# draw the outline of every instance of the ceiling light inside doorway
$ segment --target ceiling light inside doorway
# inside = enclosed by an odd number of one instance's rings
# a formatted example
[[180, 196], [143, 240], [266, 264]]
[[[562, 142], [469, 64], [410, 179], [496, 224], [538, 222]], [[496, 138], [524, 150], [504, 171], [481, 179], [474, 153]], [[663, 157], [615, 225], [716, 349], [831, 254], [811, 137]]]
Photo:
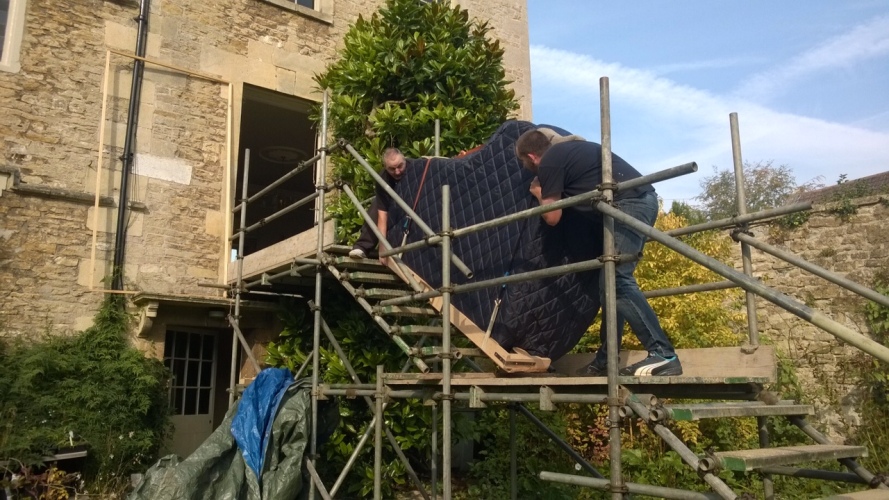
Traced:
[[259, 154], [260, 158], [269, 162], [280, 164], [292, 164], [297, 162], [306, 158], [306, 153], [302, 150], [297, 148], [286, 146], [270, 146], [262, 149]]

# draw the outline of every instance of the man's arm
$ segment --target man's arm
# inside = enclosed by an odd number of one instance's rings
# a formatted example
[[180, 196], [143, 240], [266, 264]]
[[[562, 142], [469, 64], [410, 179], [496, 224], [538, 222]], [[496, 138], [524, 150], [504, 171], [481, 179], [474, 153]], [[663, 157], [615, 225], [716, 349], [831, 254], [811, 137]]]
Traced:
[[[535, 177], [531, 182], [530, 191], [538, 200], [540, 205], [543, 206], [551, 204], [561, 200], [561, 198], [551, 197], [542, 197], [541, 192], [541, 187], [538, 178]], [[543, 213], [542, 217], [547, 224], [551, 226], [555, 225], [560, 221], [562, 213], [561, 209]]]

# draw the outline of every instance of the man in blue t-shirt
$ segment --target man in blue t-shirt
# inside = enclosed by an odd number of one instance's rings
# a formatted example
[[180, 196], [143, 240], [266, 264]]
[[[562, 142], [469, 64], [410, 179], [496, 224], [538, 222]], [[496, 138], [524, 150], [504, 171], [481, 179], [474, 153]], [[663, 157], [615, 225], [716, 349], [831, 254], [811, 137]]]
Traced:
[[[569, 140], [553, 144], [549, 137], [536, 129], [523, 133], [516, 141], [516, 155], [526, 168], [538, 176], [531, 182], [530, 191], [543, 206], [596, 189], [602, 182], [601, 154], [603, 150], [599, 144], [581, 140]], [[634, 261], [616, 265], [616, 290], [618, 343], [619, 345], [625, 320], [649, 353], [648, 358], [619, 370], [622, 376], [665, 376], [682, 374], [681, 364], [670, 341], [661, 327], [654, 312], [641, 292], [633, 275], [636, 265]], [[629, 190], [615, 192], [614, 205], [625, 213], [653, 227], [658, 213], [658, 200], [653, 186], [646, 184]], [[618, 254], [641, 255], [646, 238], [615, 220], [614, 229], [615, 250]], [[600, 331], [601, 345], [594, 359], [580, 374], [591, 376], [605, 376], [607, 372], [606, 330], [604, 319]], [[639, 172], [617, 155], [612, 155], [613, 180], [618, 183], [642, 176]], [[602, 229], [602, 215], [588, 205], [577, 205], [566, 209], [576, 211], [591, 221], [597, 231]], [[554, 210], [541, 215], [546, 223], [552, 226], [557, 225], [562, 216], [562, 210]], [[600, 273], [599, 292], [604, 305], [604, 273]]]
[[[384, 169], [381, 173], [381, 177], [390, 187], [394, 188], [404, 175], [407, 163], [404, 156], [399, 149], [392, 147], [385, 150], [383, 154], [383, 161]], [[384, 237], [387, 235], [388, 215], [394, 202], [391, 197], [379, 183], [375, 189], [375, 196], [368, 211], [371, 218], [375, 220], [378, 228]], [[351, 258], [360, 259], [367, 258], [368, 254], [378, 246], [379, 240], [366, 221], [362, 226], [359, 237], [349, 254]], [[387, 257], [380, 257], [380, 261], [385, 265], [389, 264]]]

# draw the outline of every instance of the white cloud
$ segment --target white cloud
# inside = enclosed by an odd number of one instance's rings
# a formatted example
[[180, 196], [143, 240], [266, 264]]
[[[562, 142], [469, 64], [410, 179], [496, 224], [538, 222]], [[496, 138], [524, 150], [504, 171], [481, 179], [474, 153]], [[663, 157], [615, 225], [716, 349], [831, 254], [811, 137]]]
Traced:
[[766, 59], [761, 57], [737, 57], [735, 58], [710, 59], [660, 65], [652, 67], [652, 70], [661, 75], [678, 72], [686, 72], [699, 70], [712, 69], [728, 68], [753, 64], [761, 63]]
[[[700, 174], [659, 185], [658, 192], [667, 199], [689, 199], [699, 192], [699, 180], [711, 173], [711, 165], [730, 169], [732, 161], [728, 113], [738, 112], [743, 158], [751, 161], [772, 160], [778, 165], [785, 164], [793, 169], [799, 183], [821, 176], [829, 184], [844, 172], [850, 179], [889, 170], [889, 134], [823, 120], [774, 111], [759, 104], [733, 96], [723, 96], [678, 83], [650, 72], [601, 61], [584, 55], [532, 45], [531, 56], [535, 103], [547, 102], [546, 120], [591, 138], [597, 137], [599, 123], [598, 111], [599, 77], [608, 75], [609, 79], [612, 121], [624, 124], [613, 136], [616, 151], [647, 173], [694, 160], [700, 167]], [[583, 97], [584, 112], [578, 112], [578, 95]]]
[[779, 92], [796, 81], [807, 76], [835, 68], [848, 67], [869, 60], [889, 55], [889, 16], [881, 16], [858, 26], [847, 33], [834, 37], [794, 58], [781, 66], [753, 76], [743, 83], [737, 91], [738, 95], [750, 99], [760, 101]]

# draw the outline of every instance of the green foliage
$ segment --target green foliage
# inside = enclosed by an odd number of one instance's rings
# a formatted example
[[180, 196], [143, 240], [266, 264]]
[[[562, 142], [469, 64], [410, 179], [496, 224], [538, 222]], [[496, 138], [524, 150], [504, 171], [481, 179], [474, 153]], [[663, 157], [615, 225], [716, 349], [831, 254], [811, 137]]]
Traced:
[[682, 201], [673, 201], [669, 213], [681, 218], [685, 221], [687, 225], [695, 225], [701, 223], [706, 222], [707, 218], [706, 213], [697, 207]]
[[[754, 163], [745, 162], [743, 168], [747, 209], [749, 213], [785, 205], [791, 195], [820, 187], [817, 179], [800, 186], [797, 185], [791, 169], [785, 165], [774, 167], [771, 161], [762, 161]], [[708, 219], [715, 220], [734, 216], [738, 214], [736, 198], [735, 176], [733, 170], [719, 170], [714, 166], [714, 175], [704, 178], [700, 184], [703, 191], [697, 198], [701, 203]]]
[[[400, 372], [407, 358], [362, 310], [355, 307], [354, 299], [336, 289], [325, 292], [324, 316], [331, 330], [361, 382], [366, 383], [376, 380], [376, 366], [383, 365], [387, 373]], [[394, 399], [388, 403], [385, 413], [385, 424], [417, 471], [423, 471], [429, 464], [428, 451], [431, 447], [431, 412], [418, 401]], [[340, 424], [323, 449], [325, 464], [318, 470], [332, 485], [372, 420], [372, 412], [363, 398], [340, 400]], [[296, 372], [311, 351], [312, 339], [312, 317], [305, 305], [290, 303], [283, 307], [280, 315], [284, 328], [278, 340], [269, 344], [266, 362], [269, 366], [286, 367]], [[344, 485], [346, 497], [366, 497], [372, 492], [374, 455], [372, 446], [365, 446]], [[328, 342], [323, 340], [319, 352], [321, 383], [333, 384], [355, 383], [343, 361]], [[394, 491], [408, 482], [405, 468], [388, 443], [384, 440], [383, 496], [391, 499]], [[470, 432], [464, 419], [455, 418], [455, 438], [466, 436]]]
[[[475, 428], [478, 460], [473, 462], [470, 472], [471, 479], [464, 496], [456, 497], [469, 499], [486, 498], [510, 498], [510, 410], [498, 405], [479, 414]], [[516, 428], [515, 444], [517, 451], [518, 498], [533, 498], [557, 500], [578, 498], [575, 489], [541, 480], [537, 477], [540, 471], [560, 472], [574, 474], [573, 462], [530, 422], [518, 412], [515, 416]], [[557, 433], [566, 428], [560, 413], [534, 411], [534, 415]]]
[[838, 216], [842, 221], [847, 221], [858, 212], [858, 206], [855, 202], [856, 199], [872, 194], [873, 190], [870, 185], [864, 182], [847, 180], [847, 174], [841, 174], [836, 183], [838, 187], [830, 201], [836, 205], [827, 212]]
[[810, 217], [810, 211], [803, 211], [786, 215], [777, 219], [776, 222], [780, 229], [791, 230], [798, 228], [806, 224]]
[[[489, 38], [490, 25], [470, 18], [467, 11], [446, 2], [419, 2], [412, 0], [388, 0], [383, 8], [368, 19], [360, 16], [346, 34], [340, 59], [315, 79], [322, 88], [330, 90], [329, 123], [338, 137], [346, 139], [373, 165], [381, 165], [381, 154], [386, 147], [397, 146], [409, 157], [432, 156], [435, 119], [441, 122], [441, 156], [451, 156], [482, 143], [517, 107], [514, 92], [508, 88], [502, 61], [504, 52], [499, 41]], [[350, 185], [361, 200], [372, 196], [374, 187], [372, 179], [350, 155], [340, 152], [331, 156], [336, 178]], [[339, 220], [338, 235], [339, 240], [354, 240], [362, 220], [348, 198], [340, 197], [332, 202], [331, 213]]]
[[8, 461], [11, 467], [28, 468], [41, 465], [41, 457], [54, 454], [56, 450], [73, 445], [88, 445], [88, 454], [85, 477], [88, 487], [114, 491], [127, 483], [129, 473], [140, 471], [154, 460], [169, 429], [167, 394], [168, 373], [158, 360], [148, 358], [127, 343], [129, 319], [123, 296], [109, 294], [95, 318], [94, 326], [73, 336], [46, 334], [40, 339], [0, 344], [0, 463]]
[[[874, 452], [862, 461], [872, 470], [883, 471], [889, 470], [889, 457], [875, 450], [889, 450], [889, 367], [886, 363], [861, 353], [858, 363], [858, 373], [863, 392], [861, 410], [862, 425], [858, 429], [855, 438], [858, 442]], [[869, 301], [865, 306], [865, 317], [873, 339], [883, 345], [889, 345], [889, 307]], [[889, 296], [889, 271], [883, 270], [873, 278], [873, 288], [881, 294]]]

